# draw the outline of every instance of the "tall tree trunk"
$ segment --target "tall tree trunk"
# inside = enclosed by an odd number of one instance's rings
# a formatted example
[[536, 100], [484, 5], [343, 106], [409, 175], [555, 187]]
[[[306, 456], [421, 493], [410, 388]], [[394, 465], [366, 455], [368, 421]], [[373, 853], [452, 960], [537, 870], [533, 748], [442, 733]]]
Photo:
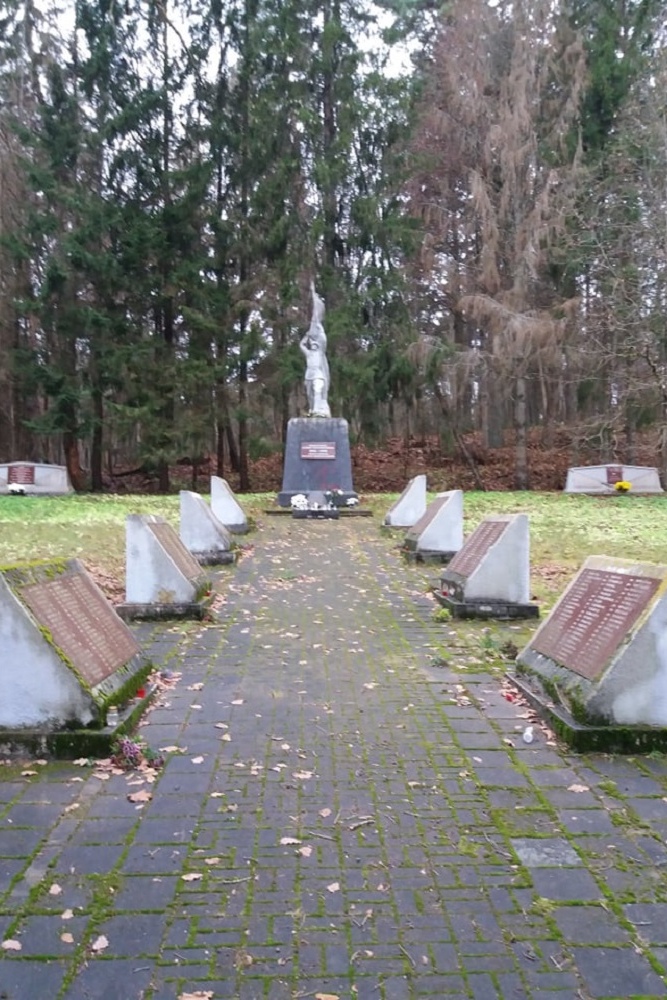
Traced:
[[91, 472], [91, 491], [100, 493], [103, 489], [103, 430], [104, 418], [103, 395], [100, 387], [95, 385], [92, 392], [93, 414], [93, 424], [91, 438], [91, 456], [90, 460]]
[[527, 442], [527, 414], [526, 381], [523, 376], [518, 376], [515, 382], [515, 439], [516, 459], [515, 476], [516, 488], [520, 490], [529, 490], [529, 476]]

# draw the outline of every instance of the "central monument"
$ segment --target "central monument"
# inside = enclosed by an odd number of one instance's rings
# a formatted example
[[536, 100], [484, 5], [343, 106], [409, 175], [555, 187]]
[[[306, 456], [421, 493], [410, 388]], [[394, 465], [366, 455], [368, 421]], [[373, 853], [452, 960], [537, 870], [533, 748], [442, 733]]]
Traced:
[[327, 340], [323, 322], [326, 308], [311, 282], [312, 314], [310, 326], [302, 338], [299, 345], [307, 363], [304, 380], [309, 409], [308, 417], [289, 419], [286, 440], [282, 489], [278, 496], [280, 506], [289, 507], [293, 496], [318, 491], [322, 492], [335, 491], [340, 503], [358, 496], [353, 489], [348, 422], [341, 418], [332, 418], [328, 400], [330, 377], [327, 355]]

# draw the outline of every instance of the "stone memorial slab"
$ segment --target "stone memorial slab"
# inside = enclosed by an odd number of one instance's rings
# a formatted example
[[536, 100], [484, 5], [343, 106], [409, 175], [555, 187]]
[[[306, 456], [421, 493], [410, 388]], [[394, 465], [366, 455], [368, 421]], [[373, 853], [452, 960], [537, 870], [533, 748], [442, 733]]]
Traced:
[[22, 492], [28, 494], [64, 494], [72, 492], [72, 486], [70, 482], [66, 467], [50, 464], [24, 461], [20, 462], [0, 463], [0, 493], [14, 492], [18, 489]]
[[247, 517], [226, 480], [217, 476], [212, 476], [210, 481], [211, 497], [211, 508], [215, 516], [228, 530], [235, 534], [241, 534], [248, 531], [248, 521]]
[[593, 555], [588, 558], [555, 605], [549, 616], [517, 658], [517, 673], [534, 680], [544, 691], [557, 692], [559, 703], [579, 721], [595, 725], [667, 725], [667, 566]]
[[3, 653], [0, 669], [0, 727], [12, 730], [45, 727], [50, 730], [73, 725], [86, 726], [98, 720], [102, 724], [106, 702], [138, 672], [147, 666], [136, 640], [83, 566], [76, 559], [62, 563], [33, 563], [4, 568], [0, 573], [0, 647]]
[[462, 547], [441, 575], [440, 587], [434, 591], [437, 600], [456, 617], [499, 618], [536, 618], [539, 613], [537, 606], [530, 603], [530, 565], [529, 522], [526, 514], [492, 516], [485, 518], [465, 541]]
[[[184, 546], [195, 558], [200, 565], [216, 565], [234, 562], [233, 545], [231, 535], [224, 524], [220, 522], [204, 499], [199, 494], [189, 491], [180, 491], [180, 538]], [[159, 528], [158, 537], [164, 536], [163, 529], [169, 525], [153, 526], [154, 531]], [[178, 565], [179, 553], [173, 553], [174, 559]], [[170, 551], [171, 540], [167, 538], [165, 543]]]
[[425, 513], [427, 508], [426, 495], [427, 480], [425, 475], [418, 475], [411, 479], [397, 500], [392, 506], [386, 515], [384, 521], [385, 526], [411, 528]]
[[572, 467], [568, 470], [565, 488], [565, 493], [612, 494], [618, 492], [615, 483], [620, 482], [627, 482], [631, 484], [631, 493], [663, 493], [657, 468], [614, 464], [607, 464], [598, 466]]
[[318, 491], [338, 490], [342, 492], [341, 502], [357, 496], [352, 484], [352, 469], [347, 420], [340, 418], [308, 417], [291, 419], [288, 423], [283, 473], [282, 489], [278, 496], [278, 504], [282, 507], [289, 507], [293, 496]]
[[200, 618], [205, 610], [201, 597], [209, 588], [209, 581], [200, 564], [188, 550], [174, 530], [164, 519], [151, 515], [129, 515], [126, 519], [126, 602], [117, 608], [122, 617], [166, 617], [187, 615]]
[[423, 514], [408, 531], [405, 537], [404, 548], [407, 554], [414, 554], [417, 559], [422, 561], [447, 562], [460, 550], [463, 544], [463, 492], [458, 490], [439, 493], [428, 506]]

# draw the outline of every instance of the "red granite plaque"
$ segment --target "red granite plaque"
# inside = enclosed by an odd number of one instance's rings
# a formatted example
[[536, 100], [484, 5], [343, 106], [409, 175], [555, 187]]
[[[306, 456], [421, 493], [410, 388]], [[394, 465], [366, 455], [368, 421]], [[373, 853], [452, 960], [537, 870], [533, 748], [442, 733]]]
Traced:
[[300, 455], [302, 459], [321, 460], [335, 460], [336, 456], [336, 442], [301, 442]]
[[499, 540], [509, 524], [509, 520], [500, 520], [486, 519], [480, 523], [448, 565], [447, 570], [454, 572], [463, 577], [467, 577], [478, 568], [481, 561], [495, 542]]
[[583, 569], [555, 607], [548, 619], [537, 632], [530, 644], [531, 648], [590, 680], [596, 680], [604, 670], [614, 653], [636, 622], [659, 587], [660, 581], [656, 578], [615, 572], [611, 570]]
[[148, 526], [178, 569], [186, 579], [192, 581], [198, 578], [202, 572], [200, 565], [187, 549], [182, 542], [171, 525], [165, 522], [149, 522]]
[[434, 499], [428, 506], [421, 518], [411, 527], [407, 533], [408, 537], [413, 538], [418, 538], [432, 522], [436, 515], [449, 500], [450, 496], [441, 496]]
[[8, 484], [27, 485], [34, 485], [35, 479], [35, 471], [33, 465], [21, 464], [8, 466]]
[[48, 629], [56, 646], [60, 648], [83, 678], [94, 688], [139, 652], [139, 647], [132, 634], [88, 576], [83, 573], [70, 575], [63, 575], [46, 582], [28, 585], [20, 591], [21, 598], [32, 612], [40, 625]]
[[619, 466], [607, 466], [606, 471], [606, 479], [607, 485], [614, 485], [616, 482], [623, 481], [623, 468]]

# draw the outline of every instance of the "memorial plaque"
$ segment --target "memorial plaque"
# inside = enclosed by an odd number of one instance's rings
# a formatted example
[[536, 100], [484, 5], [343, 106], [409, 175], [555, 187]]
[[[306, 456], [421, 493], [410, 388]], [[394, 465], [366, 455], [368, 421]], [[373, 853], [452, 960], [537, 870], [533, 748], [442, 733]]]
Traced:
[[660, 580], [652, 577], [606, 571], [598, 569], [583, 569], [530, 643], [531, 648], [590, 680], [597, 679], [628, 632], [633, 627], [660, 585]]
[[168, 522], [148, 522], [147, 526], [152, 532], [183, 576], [190, 581], [197, 579], [202, 573], [201, 567], [195, 558], [191, 555], [174, 530]]
[[483, 558], [494, 543], [498, 541], [510, 523], [508, 520], [496, 520], [486, 519], [477, 527], [466, 541], [460, 550], [449, 563], [448, 572], [454, 572], [463, 577], [468, 577], [478, 566]]
[[335, 460], [336, 456], [336, 446], [335, 442], [311, 442], [301, 442], [300, 454], [302, 459], [321, 460]]
[[613, 486], [616, 482], [623, 481], [624, 477], [623, 472], [623, 467], [619, 466], [610, 466], [612, 465], [606, 467], [606, 478], [607, 484]]
[[33, 465], [28, 465], [21, 464], [17, 465], [8, 465], [8, 484], [25, 485], [34, 485], [35, 481], [35, 471]]
[[81, 574], [59, 576], [55, 579], [22, 587], [20, 596], [40, 624], [49, 630], [56, 646], [60, 648], [85, 680], [94, 688], [138, 653], [139, 647], [131, 633], [88, 576]]
[[427, 509], [420, 519], [408, 530], [408, 536], [418, 538], [427, 528], [441, 509], [450, 500], [450, 495], [448, 494], [436, 498], [428, 505]]

